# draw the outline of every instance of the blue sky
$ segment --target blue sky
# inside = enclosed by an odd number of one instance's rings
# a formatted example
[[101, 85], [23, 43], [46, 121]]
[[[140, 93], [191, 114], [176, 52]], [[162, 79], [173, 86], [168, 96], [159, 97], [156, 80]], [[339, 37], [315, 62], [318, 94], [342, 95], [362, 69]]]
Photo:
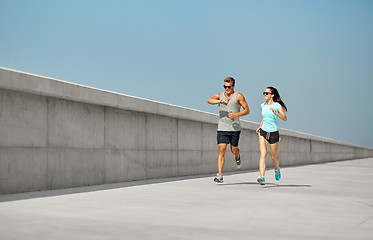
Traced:
[[269, 85], [277, 88], [288, 107], [288, 122], [280, 122], [280, 127], [367, 146], [373, 147], [373, 112], [371, 104], [373, 84], [373, 1], [349, 0], [320, 0], [249, 1], [191, 0], [185, 1], [167, 0], [100, 1], [88, 0], [40, 1], [0, 0], [0, 66], [56, 78], [63, 80], [204, 111], [217, 113], [217, 106], [207, 105], [206, 99], [223, 90], [223, 79], [229, 75], [236, 79], [236, 90], [244, 94], [252, 113], [242, 119], [260, 123], [260, 105], [263, 101], [262, 91]]

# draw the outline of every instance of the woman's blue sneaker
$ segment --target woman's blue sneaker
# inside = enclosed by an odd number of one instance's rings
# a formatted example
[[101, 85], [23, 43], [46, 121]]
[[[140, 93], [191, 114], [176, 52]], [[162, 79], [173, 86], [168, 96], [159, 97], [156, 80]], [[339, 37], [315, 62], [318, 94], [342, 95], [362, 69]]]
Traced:
[[275, 178], [277, 181], [280, 180], [281, 176], [280, 169], [280, 167], [278, 167], [278, 170], [274, 170], [275, 174]]

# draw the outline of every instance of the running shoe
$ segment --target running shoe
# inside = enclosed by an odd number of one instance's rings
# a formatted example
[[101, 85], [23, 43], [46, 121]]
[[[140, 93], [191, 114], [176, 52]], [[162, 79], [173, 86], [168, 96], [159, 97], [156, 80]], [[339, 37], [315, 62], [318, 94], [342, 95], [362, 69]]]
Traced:
[[240, 169], [242, 165], [241, 159], [239, 154], [239, 158], [240, 159], [236, 160], [237, 169]]
[[260, 185], [265, 185], [265, 177], [263, 176], [258, 176], [257, 181]]
[[275, 178], [277, 181], [280, 180], [281, 176], [280, 169], [280, 167], [278, 167], [278, 170], [274, 170], [275, 174]]
[[223, 183], [223, 176], [221, 174], [217, 173], [216, 177], [214, 178], [214, 182], [221, 183]]

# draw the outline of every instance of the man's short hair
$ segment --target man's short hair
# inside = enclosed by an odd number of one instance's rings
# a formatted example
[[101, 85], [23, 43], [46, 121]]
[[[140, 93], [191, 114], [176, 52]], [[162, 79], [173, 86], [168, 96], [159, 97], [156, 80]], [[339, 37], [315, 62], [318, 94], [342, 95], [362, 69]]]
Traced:
[[224, 82], [231, 83], [232, 82], [233, 83], [232, 86], [236, 85], [235, 84], [235, 79], [232, 77], [228, 77], [224, 79]]

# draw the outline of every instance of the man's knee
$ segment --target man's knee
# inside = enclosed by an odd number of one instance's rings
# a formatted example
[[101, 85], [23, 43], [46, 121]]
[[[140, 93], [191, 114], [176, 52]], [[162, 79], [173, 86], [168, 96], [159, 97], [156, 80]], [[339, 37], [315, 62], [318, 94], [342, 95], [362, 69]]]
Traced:
[[220, 148], [219, 146], [219, 153], [225, 153], [226, 152], [226, 148]]
[[239, 151], [238, 147], [232, 147], [234, 146], [231, 147], [231, 151], [234, 155], [235, 154], [239, 153]]
[[220, 144], [218, 145], [219, 151], [220, 152], [224, 152], [225, 154], [227, 146], [226, 144]]

